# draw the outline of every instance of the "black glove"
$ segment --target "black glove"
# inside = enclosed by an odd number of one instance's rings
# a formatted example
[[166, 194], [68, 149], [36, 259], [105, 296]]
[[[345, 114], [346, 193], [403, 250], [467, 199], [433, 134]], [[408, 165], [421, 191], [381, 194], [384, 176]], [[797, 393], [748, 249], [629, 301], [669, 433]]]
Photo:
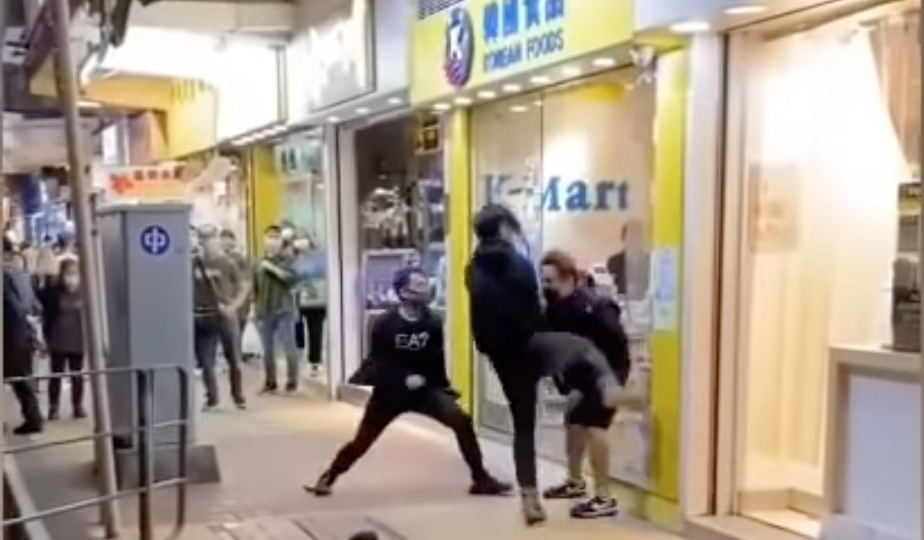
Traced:
[[456, 400], [460, 399], [461, 395], [461, 393], [457, 390], [451, 387], [444, 388], [444, 392], [454, 400]]

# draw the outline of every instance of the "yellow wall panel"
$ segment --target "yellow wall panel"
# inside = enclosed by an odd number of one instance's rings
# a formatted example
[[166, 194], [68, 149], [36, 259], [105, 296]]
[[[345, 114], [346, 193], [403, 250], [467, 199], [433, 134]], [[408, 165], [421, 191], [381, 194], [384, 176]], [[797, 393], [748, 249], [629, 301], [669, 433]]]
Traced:
[[259, 145], [247, 149], [249, 191], [251, 198], [248, 215], [248, 246], [252, 253], [258, 253], [262, 252], [263, 231], [270, 225], [278, 223], [282, 214], [284, 193], [284, 185], [277, 173], [275, 163], [275, 157], [272, 147], [267, 145]]
[[170, 157], [178, 158], [208, 149], [216, 145], [218, 105], [218, 90], [199, 80], [176, 79], [171, 84], [171, 102], [167, 114], [167, 140]]
[[[81, 97], [86, 100], [117, 107], [144, 109], [168, 110], [171, 105], [171, 89], [172, 85], [169, 80], [145, 77], [127, 77], [115, 76], [109, 78], [98, 80], [87, 86], [81, 91]], [[48, 70], [40, 73], [30, 82], [30, 91], [36, 95], [51, 97], [57, 97], [57, 86], [52, 71]]]
[[442, 128], [447, 130], [445, 140], [447, 146], [444, 150], [448, 158], [449, 230], [447, 251], [449, 268], [448, 305], [451, 310], [449, 321], [450, 327], [450, 339], [451, 377], [454, 385], [461, 394], [460, 404], [470, 413], [473, 409], [473, 360], [468, 297], [464, 276], [466, 266], [472, 254], [472, 225], [470, 123], [469, 112], [464, 109], [456, 109]]
[[666, 279], [673, 280], [674, 300], [674, 323], [670, 329], [655, 329], [651, 339], [651, 352], [653, 360], [652, 381], [652, 410], [654, 426], [652, 469], [654, 494], [676, 502], [679, 497], [680, 439], [681, 429], [681, 338], [680, 331], [682, 262], [680, 258], [683, 242], [684, 136], [686, 120], [686, 96], [688, 81], [688, 53], [684, 50], [664, 54], [659, 58], [657, 72], [657, 110], [655, 132], [655, 181], [653, 189], [653, 254], [672, 257], [677, 264], [673, 265], [675, 275], [658, 277], [659, 281]]

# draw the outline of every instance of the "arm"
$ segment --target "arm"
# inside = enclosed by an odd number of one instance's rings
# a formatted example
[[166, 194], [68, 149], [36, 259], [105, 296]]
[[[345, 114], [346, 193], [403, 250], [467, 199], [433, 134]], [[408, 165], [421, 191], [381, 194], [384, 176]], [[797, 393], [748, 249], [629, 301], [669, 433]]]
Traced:
[[282, 263], [275, 263], [265, 258], [260, 264], [261, 269], [283, 282], [289, 285], [294, 285], [299, 281], [299, 277], [296, 272], [294, 272], [290, 265]]
[[621, 321], [621, 312], [617, 304], [607, 300], [602, 302], [598, 300], [594, 308], [595, 319], [597, 328], [595, 333], [598, 335], [597, 346], [603, 352], [621, 384], [626, 384], [631, 368], [631, 362], [629, 346], [629, 340]]
[[451, 383], [449, 379], [446, 365], [445, 344], [443, 325], [442, 319], [433, 313], [430, 318], [433, 322], [430, 332], [430, 343], [428, 343], [428, 357], [425, 365], [433, 366], [431, 372], [426, 376], [428, 385], [442, 389], [446, 389], [451, 387]]
[[5, 314], [3, 315], [19, 320], [25, 320], [29, 312], [28, 307], [23, 301], [15, 281], [9, 273], [4, 272], [3, 276], [4, 294], [3, 294]]
[[228, 271], [231, 274], [235, 287], [236, 294], [230, 303], [229, 309], [233, 311], [235, 314], [240, 312], [248, 298], [251, 291], [251, 285], [249, 277], [235, 261], [228, 260]]

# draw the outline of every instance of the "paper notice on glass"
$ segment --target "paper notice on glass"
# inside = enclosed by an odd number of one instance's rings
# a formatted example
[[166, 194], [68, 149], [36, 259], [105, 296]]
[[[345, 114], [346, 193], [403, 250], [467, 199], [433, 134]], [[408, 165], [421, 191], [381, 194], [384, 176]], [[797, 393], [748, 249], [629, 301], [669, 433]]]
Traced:
[[652, 326], [655, 331], [662, 331], [673, 332], [677, 330], [678, 322], [678, 310], [679, 268], [679, 256], [676, 248], [663, 248], [652, 251], [652, 266], [654, 282], [652, 300]]

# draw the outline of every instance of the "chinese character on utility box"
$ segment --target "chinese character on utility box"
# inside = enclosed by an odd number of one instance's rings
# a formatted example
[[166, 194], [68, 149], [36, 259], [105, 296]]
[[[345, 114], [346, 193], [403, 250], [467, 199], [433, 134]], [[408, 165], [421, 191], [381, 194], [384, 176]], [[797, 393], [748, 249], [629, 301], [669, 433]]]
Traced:
[[520, 0], [503, 0], [503, 33], [505, 37], [516, 35], [519, 31], [520, 22], [519, 20]]
[[491, 1], [484, 6], [483, 15], [483, 29], [484, 39], [487, 44], [491, 44], [499, 40], [500, 36], [500, 9], [497, 1]]
[[565, 0], [545, 0], [545, 23], [551, 23], [560, 20], [565, 16]]
[[542, 17], [541, 0], [522, 0], [524, 12], [525, 12], [525, 25], [526, 29], [530, 29], [534, 27], [542, 25]]

